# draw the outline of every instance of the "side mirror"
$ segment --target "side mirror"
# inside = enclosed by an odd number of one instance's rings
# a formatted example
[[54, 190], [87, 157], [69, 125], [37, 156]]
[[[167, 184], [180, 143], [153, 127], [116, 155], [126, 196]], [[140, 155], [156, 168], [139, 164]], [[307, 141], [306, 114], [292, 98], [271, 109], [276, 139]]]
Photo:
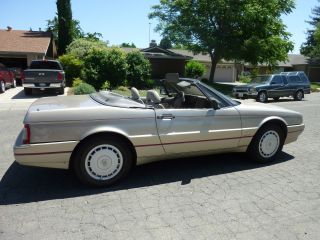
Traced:
[[215, 100], [211, 100], [211, 103], [214, 110], [216, 110], [220, 109], [218, 102]]

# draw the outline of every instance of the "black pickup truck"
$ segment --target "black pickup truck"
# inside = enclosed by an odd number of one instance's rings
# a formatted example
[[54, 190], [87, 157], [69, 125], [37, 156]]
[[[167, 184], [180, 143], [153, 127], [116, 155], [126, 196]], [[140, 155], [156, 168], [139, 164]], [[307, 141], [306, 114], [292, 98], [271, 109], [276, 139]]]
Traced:
[[25, 95], [32, 95], [32, 89], [38, 89], [42, 90], [51, 89], [56, 90], [60, 94], [64, 94], [65, 82], [65, 74], [61, 65], [59, 61], [49, 60], [35, 60], [31, 62], [29, 69], [25, 70], [22, 75], [23, 86]]

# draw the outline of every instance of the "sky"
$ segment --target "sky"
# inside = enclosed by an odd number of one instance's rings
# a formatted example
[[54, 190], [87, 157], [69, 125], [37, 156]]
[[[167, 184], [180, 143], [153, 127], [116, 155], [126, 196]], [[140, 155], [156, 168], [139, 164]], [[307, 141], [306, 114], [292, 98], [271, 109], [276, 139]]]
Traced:
[[[103, 34], [103, 40], [108, 41], [112, 45], [118, 45], [124, 42], [130, 43], [133, 42], [136, 46], [141, 48], [148, 47], [149, 39], [149, 26], [150, 28], [150, 38], [155, 40], [159, 43], [161, 39], [161, 35], [153, 30], [157, 23], [156, 20], [149, 20], [148, 17], [151, 7], [159, 2], [158, 0], [72, 0], [73, 18], [79, 20], [82, 28], [86, 32], [98, 32]], [[0, 0], [2, 10], [0, 16], [0, 29], [5, 29], [8, 25], [17, 30], [28, 30], [31, 28], [34, 30], [45, 29], [46, 25], [46, 20], [51, 19], [55, 16], [56, 10], [56, 0]], [[313, 6], [320, 5], [317, 0], [296, 0], [296, 7], [291, 14], [283, 17], [283, 22], [287, 25], [287, 29], [292, 35], [291, 40], [296, 44], [293, 53], [299, 53], [300, 47], [306, 37], [305, 33], [309, 26], [305, 21], [309, 19]]]

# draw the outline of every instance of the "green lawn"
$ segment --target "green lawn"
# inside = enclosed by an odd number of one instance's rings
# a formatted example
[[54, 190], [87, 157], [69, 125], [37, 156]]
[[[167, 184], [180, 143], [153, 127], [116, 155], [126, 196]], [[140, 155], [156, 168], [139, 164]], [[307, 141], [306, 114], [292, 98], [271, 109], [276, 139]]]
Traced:
[[319, 91], [320, 87], [320, 83], [316, 82], [311, 82], [311, 91], [314, 92], [320, 92], [320, 89]]

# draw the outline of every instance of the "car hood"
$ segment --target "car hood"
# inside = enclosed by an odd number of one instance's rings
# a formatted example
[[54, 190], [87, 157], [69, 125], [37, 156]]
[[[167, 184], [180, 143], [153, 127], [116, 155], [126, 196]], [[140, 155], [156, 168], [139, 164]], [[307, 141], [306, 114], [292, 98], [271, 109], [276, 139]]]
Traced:
[[136, 111], [136, 114], [132, 114], [130, 110], [136, 110], [127, 107], [123, 107], [111, 106], [105, 105], [94, 100], [91, 96], [87, 95], [81, 95], [77, 96], [62, 96], [42, 98], [35, 101], [29, 108], [27, 113], [25, 117], [24, 123], [52, 122], [69, 121], [86, 121], [104, 119], [109, 119], [121, 117], [125, 117], [129, 114], [139, 117], [141, 111]]
[[250, 103], [243, 103], [239, 105], [235, 106], [235, 107], [239, 112], [241, 116], [246, 116], [253, 117], [257, 116], [272, 117], [278, 117], [284, 120], [287, 124], [288, 125], [293, 125], [300, 124], [303, 122], [303, 118], [301, 113], [281, 107], [270, 104], [259, 103], [257, 102], [254, 102]]

